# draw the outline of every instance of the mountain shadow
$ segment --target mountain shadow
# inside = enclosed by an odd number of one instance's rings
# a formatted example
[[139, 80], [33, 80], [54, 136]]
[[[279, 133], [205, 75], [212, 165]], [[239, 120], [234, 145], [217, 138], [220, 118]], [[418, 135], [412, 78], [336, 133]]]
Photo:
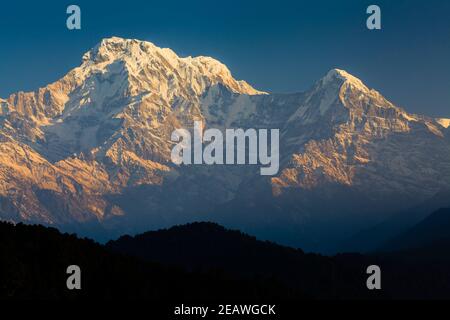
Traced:
[[388, 241], [380, 248], [384, 251], [395, 251], [409, 249], [429, 248], [435, 246], [433, 245], [440, 246], [447, 244], [450, 248], [450, 208], [444, 208], [434, 212], [419, 223], [413, 227]]
[[450, 190], [442, 190], [432, 197], [419, 205], [403, 211], [399, 212], [383, 222], [372, 227], [363, 230], [352, 236], [339, 244], [339, 247], [347, 251], [368, 252], [372, 252], [377, 250], [384, 246], [387, 242], [395, 237], [408, 231], [423, 220], [433, 212], [441, 208], [448, 208], [450, 205]]

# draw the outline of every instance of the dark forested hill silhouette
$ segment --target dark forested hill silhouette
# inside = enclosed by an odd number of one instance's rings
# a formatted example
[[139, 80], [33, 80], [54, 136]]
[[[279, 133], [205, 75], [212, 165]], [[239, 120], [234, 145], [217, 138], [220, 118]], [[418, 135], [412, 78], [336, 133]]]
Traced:
[[[268, 279], [258, 279], [240, 280], [219, 272], [188, 272], [176, 267], [170, 267], [155, 263], [143, 262], [136, 258], [110, 252], [102, 246], [88, 239], [80, 239], [73, 235], [62, 234], [55, 229], [41, 226], [15, 225], [0, 222], [0, 299], [34, 298], [45, 299], [61, 298], [66, 299], [147, 299], [167, 301], [212, 301], [231, 298], [235, 300], [246, 299], [257, 300], [261, 299], [304, 298], [303, 294], [282, 286], [278, 282]], [[69, 291], [66, 286], [66, 267], [74, 264], [80, 266], [82, 271], [82, 290]]]
[[[450, 298], [450, 243], [443, 241], [435, 243], [426, 249], [411, 249], [388, 253], [381, 252], [372, 254], [341, 254], [331, 257], [305, 253], [301, 250], [280, 246], [274, 243], [259, 241], [255, 238], [237, 231], [231, 231], [212, 223], [195, 223], [164, 230], [149, 232], [133, 237], [125, 236], [115, 241], [110, 241], [106, 246], [112, 251], [125, 253], [151, 261], [156, 261], [179, 266], [192, 270], [224, 270], [244, 279], [252, 275], [269, 276], [280, 281], [290, 287], [307, 292], [311, 297], [330, 298], [410, 298], [415, 299]], [[382, 271], [383, 287], [380, 292], [368, 292], [366, 285], [366, 268], [371, 264], [379, 265]]]
[[[71, 298], [101, 299], [114, 298], [131, 299], [136, 298], [166, 301], [190, 301], [244, 300], [258, 301], [272, 299], [279, 301], [309, 299], [450, 298], [450, 260], [448, 256], [450, 245], [446, 242], [435, 243], [427, 248], [402, 250], [394, 253], [379, 253], [370, 255], [352, 254], [342, 254], [331, 257], [313, 254], [263, 241], [237, 231], [231, 231], [212, 223], [195, 223], [146, 233], [132, 237], [124, 236], [103, 246], [87, 239], [80, 239], [73, 235], [62, 234], [55, 229], [38, 226], [14, 225], [0, 222], [0, 298]], [[66, 289], [66, 267], [72, 264], [80, 265], [82, 272], [82, 291], [70, 291]], [[382, 291], [369, 291], [366, 286], [366, 268], [373, 264], [379, 265], [382, 272]]]
[[269, 242], [259, 241], [255, 238], [237, 231], [227, 230], [221, 226], [213, 223], [193, 223], [188, 225], [172, 227], [171, 229], [145, 233], [134, 237], [125, 236], [115, 241], [108, 242], [106, 246], [113, 251], [132, 255], [150, 261], [158, 261], [172, 265], [182, 266], [190, 270], [222, 270], [242, 278], [246, 278], [254, 276], [275, 278], [290, 286], [306, 292], [309, 296], [326, 298], [361, 297], [370, 297], [366, 285], [366, 277], [365, 270], [366, 258], [357, 254], [348, 255], [332, 258], [315, 254], [306, 254], [301, 250], [282, 246]]

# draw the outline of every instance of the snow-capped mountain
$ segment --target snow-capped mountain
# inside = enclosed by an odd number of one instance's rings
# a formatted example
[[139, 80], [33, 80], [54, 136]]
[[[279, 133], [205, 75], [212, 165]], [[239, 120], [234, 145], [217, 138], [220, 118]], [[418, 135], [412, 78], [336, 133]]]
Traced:
[[[45, 223], [70, 229], [75, 226], [84, 233], [92, 223], [100, 225], [112, 235], [139, 231], [196, 220], [217, 220], [247, 230], [251, 229], [261, 236], [298, 245], [314, 244], [324, 240], [317, 228], [323, 228], [331, 238], [383, 220], [391, 213], [417, 204], [450, 187], [450, 158], [449, 119], [436, 119], [407, 113], [345, 71], [333, 69], [307, 92], [292, 94], [270, 94], [256, 90], [245, 82], [235, 80], [226, 66], [210, 57], [178, 57], [172, 50], [159, 48], [151, 43], [114, 37], [103, 40], [83, 56], [81, 65], [56, 82], [32, 92], [20, 92], [0, 101], [0, 218], [7, 220]], [[169, 160], [173, 142], [169, 139], [174, 129], [192, 127], [195, 121], [203, 121], [206, 128], [280, 128], [280, 173], [273, 177], [260, 177], [255, 166], [176, 166]]]

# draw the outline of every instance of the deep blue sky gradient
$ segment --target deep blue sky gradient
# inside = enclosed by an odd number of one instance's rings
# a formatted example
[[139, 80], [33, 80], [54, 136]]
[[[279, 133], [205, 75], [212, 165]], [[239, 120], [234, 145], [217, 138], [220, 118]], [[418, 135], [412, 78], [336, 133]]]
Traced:
[[[362, 0], [268, 1], [230, 0], [226, 1], [182, 0], [136, 1], [76, 1], [1, 1], [0, 9], [0, 97], [5, 98], [12, 92], [33, 90], [56, 80], [81, 62], [82, 54], [102, 39], [113, 35], [150, 41], [159, 46], [171, 48], [180, 55], [207, 55], [219, 59], [229, 67], [236, 78], [246, 80], [258, 89], [273, 92], [292, 92], [305, 90], [332, 68], [342, 68], [360, 78], [368, 85], [382, 92], [388, 99], [412, 112], [433, 116], [450, 117], [450, 0], [408, 0], [370, 1]], [[370, 31], [366, 29], [366, 7], [371, 4], [378, 4], [382, 9], [382, 31]], [[82, 12], [82, 31], [69, 31], [66, 27], [66, 7], [71, 4], [80, 5]]]

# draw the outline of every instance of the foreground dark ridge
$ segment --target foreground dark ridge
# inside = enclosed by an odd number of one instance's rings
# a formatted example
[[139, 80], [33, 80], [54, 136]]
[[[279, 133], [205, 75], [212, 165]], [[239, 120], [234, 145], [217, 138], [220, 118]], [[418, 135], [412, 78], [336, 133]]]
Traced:
[[[260, 241], [236, 231], [228, 231], [218, 225], [207, 223], [199, 223], [173, 228], [168, 231], [155, 232], [168, 237], [162, 242], [148, 249], [156, 253], [168, 250], [165, 256], [182, 256], [183, 247], [176, 248], [178, 241], [185, 241], [188, 246], [196, 243], [196, 238], [201, 241], [206, 240], [211, 248], [206, 251], [204, 246], [198, 248], [197, 254], [192, 257], [196, 266], [187, 271], [184, 263], [169, 263], [162, 258], [160, 263], [145, 261], [127, 254], [113, 253], [112, 242], [106, 247], [87, 239], [80, 239], [73, 235], [63, 234], [54, 229], [41, 226], [15, 225], [0, 222], [0, 259], [1, 263], [0, 294], [1, 298], [125, 298], [129, 299], [140, 298], [155, 300], [176, 301], [248, 300], [257, 301], [268, 299], [284, 300], [320, 298], [352, 298], [371, 297], [364, 288], [365, 281], [352, 266], [348, 267], [334, 259], [311, 254], [307, 255], [300, 251]], [[67, 277], [65, 270], [70, 264], [78, 264], [82, 270], [82, 291], [68, 291], [65, 286]], [[289, 285], [285, 278], [278, 277], [283, 265], [286, 272], [296, 280], [294, 285]], [[259, 263], [268, 265], [262, 269], [255, 265], [249, 264], [249, 260], [243, 255], [254, 251], [253, 258]], [[234, 260], [233, 264], [241, 264], [243, 273], [219, 262], [229, 259]], [[227, 254], [224, 250], [227, 246], [233, 251]], [[196, 251], [193, 246], [186, 251], [192, 253]], [[304, 281], [299, 287], [297, 279]], [[216, 250], [214, 259], [210, 255]], [[276, 267], [274, 259], [280, 262]], [[362, 257], [355, 256], [357, 262]], [[189, 243], [188, 238], [194, 241]]]
[[[218, 269], [225, 270], [241, 277], [247, 277], [253, 275], [263, 275], [272, 277], [291, 287], [306, 291], [310, 296], [342, 298], [350, 297], [369, 298], [379, 297], [386, 298], [450, 298], [450, 258], [448, 254], [450, 247], [449, 230], [446, 237], [439, 233], [434, 240], [421, 243], [415, 242], [410, 248], [405, 244], [401, 251], [381, 252], [367, 255], [355, 254], [340, 254], [333, 257], [328, 257], [315, 254], [306, 254], [302, 251], [267, 242], [263, 242], [238, 231], [231, 231], [213, 223], [195, 223], [190, 225], [178, 226], [165, 230], [149, 232], [133, 237], [125, 236], [115, 241], [111, 241], [105, 245], [113, 251], [125, 253], [151, 261], [155, 261], [182, 266], [191, 270], [206, 269]], [[367, 292], [366, 284], [366, 267], [373, 264], [379, 265], [382, 269], [383, 289], [380, 293]], [[437, 211], [441, 224], [444, 216], [450, 222], [450, 208]]]
[[[15, 225], [0, 222], [0, 298], [141, 298], [170, 301], [181, 299], [208, 301], [220, 299], [274, 299], [285, 300], [311, 298], [450, 298], [450, 259], [446, 254], [450, 247], [450, 241], [427, 243], [416, 249], [410, 249], [393, 253], [380, 253], [376, 255], [345, 254], [329, 257], [313, 254], [306, 254], [302, 251], [262, 241], [237, 231], [231, 231], [213, 223], [196, 223], [153, 232], [149, 232], [133, 237], [125, 236], [104, 246], [87, 239], [80, 239], [72, 235], [62, 234], [55, 229], [39, 226]], [[70, 293], [65, 287], [66, 276], [65, 269], [69, 264], [79, 264], [83, 271], [83, 291]], [[369, 292], [365, 286], [367, 276], [365, 270], [369, 264], [379, 264], [382, 270], [383, 290], [377, 293]], [[445, 210], [450, 218], [449, 209], [439, 211], [439, 217], [443, 216]]]
[[[80, 239], [73, 235], [62, 234], [55, 229], [36, 225], [32, 226], [20, 224], [16, 225], [0, 222], [0, 299], [146, 299], [162, 301], [218, 301], [232, 298], [236, 300], [248, 299], [252, 300], [288, 298], [304, 298], [302, 294], [283, 287], [275, 281], [262, 279], [248, 280], [240, 280], [221, 272], [187, 272], [175, 267], [170, 267], [155, 263], [144, 262], [136, 258], [110, 252], [104, 247], [88, 239]], [[82, 271], [82, 291], [69, 291], [66, 287], [66, 267], [73, 264], [80, 266]]]

